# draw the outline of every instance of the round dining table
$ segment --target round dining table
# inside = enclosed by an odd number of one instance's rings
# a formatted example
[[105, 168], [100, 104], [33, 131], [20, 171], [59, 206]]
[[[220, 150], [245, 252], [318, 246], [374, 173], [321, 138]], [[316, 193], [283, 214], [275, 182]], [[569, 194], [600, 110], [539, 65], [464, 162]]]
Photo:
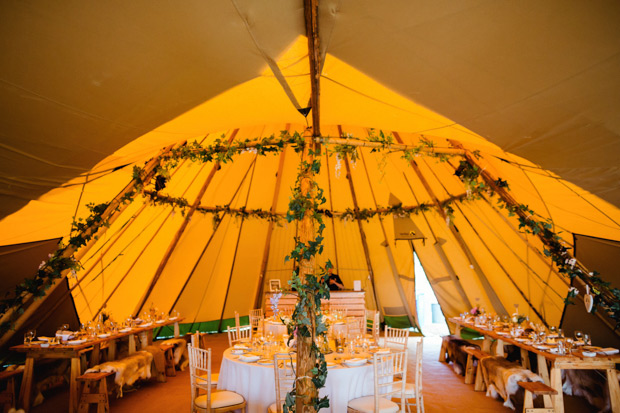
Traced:
[[[232, 354], [230, 348], [224, 351], [217, 388], [221, 390], [228, 390], [236, 392], [242, 395], [247, 403], [246, 412], [251, 413], [265, 413], [270, 405], [275, 402], [275, 379], [273, 363], [269, 365], [264, 365], [253, 362], [244, 362], [239, 360], [239, 356]], [[360, 366], [350, 367], [337, 363], [334, 367], [329, 368], [325, 385], [319, 392], [320, 397], [328, 396], [330, 403], [329, 408], [321, 409], [322, 412], [346, 412], [348, 401], [355, 398], [371, 395], [374, 393], [373, 366], [370, 362]], [[326, 361], [334, 362], [336, 357], [347, 357], [347, 355], [333, 353], [326, 355]], [[364, 355], [356, 355], [353, 357], [360, 357]]]

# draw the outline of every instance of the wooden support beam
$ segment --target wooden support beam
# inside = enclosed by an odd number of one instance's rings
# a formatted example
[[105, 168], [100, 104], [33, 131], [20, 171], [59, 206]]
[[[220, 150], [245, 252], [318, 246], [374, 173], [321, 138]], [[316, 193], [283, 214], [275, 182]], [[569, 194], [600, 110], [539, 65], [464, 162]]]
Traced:
[[304, 0], [304, 10], [306, 33], [308, 41], [308, 50], [310, 69], [311, 96], [310, 100], [312, 109], [312, 121], [313, 137], [321, 136], [320, 131], [320, 78], [321, 62], [319, 44], [318, 2], [318, 0]]
[[[274, 223], [273, 221], [269, 221], [261, 265], [255, 299], [253, 308], [262, 308], [262, 298], [264, 290], [264, 283], [265, 275], [268, 263], [271, 243], [271, 239], [273, 231]], [[275, 213], [280, 192], [286, 151], [282, 151], [280, 155], [276, 180], [270, 211], [271, 213]]]
[[[314, 306], [312, 299], [309, 304], [304, 310], [308, 315], [312, 324], [310, 337], [305, 337], [298, 333], [297, 338], [298, 353], [296, 379], [296, 412], [315, 412], [313, 403], [318, 397], [318, 391], [312, 381], [315, 375], [313, 371], [316, 364], [316, 357], [312, 349], [316, 333], [315, 316], [317, 310]], [[315, 232], [313, 214], [313, 210], [309, 209], [305, 211], [303, 219], [297, 223], [299, 241], [305, 244], [315, 240]], [[308, 168], [300, 177], [300, 188], [302, 197], [313, 196], [314, 186], [314, 179], [312, 171]], [[309, 259], [302, 259], [299, 263], [299, 278], [305, 283], [306, 275], [314, 273], [315, 265], [315, 257], [313, 256]], [[310, 154], [313, 143], [311, 132], [307, 131], [305, 135], [306, 146], [302, 154], [302, 161], [312, 164], [315, 156]]]
[[[120, 214], [129, 205], [125, 200], [126, 195], [134, 192], [139, 183], [134, 179], [109, 203], [109, 205], [101, 215], [101, 220], [92, 224], [82, 232], [82, 237], [91, 237], [90, 241], [85, 245], [80, 248], [70, 245], [66, 247], [62, 254], [63, 258], [75, 257], [74, 259], [79, 261], [89, 250]], [[23, 325], [28, 319], [40, 306], [56, 289], [62, 282], [69, 272], [69, 270], [64, 270], [60, 277], [50, 282], [50, 286], [43, 297], [37, 299], [30, 293], [23, 293], [23, 305], [19, 308], [14, 307], [7, 310], [0, 319], [0, 323], [9, 322], [13, 321], [13, 328], [6, 331], [0, 339], [0, 347], [6, 344], [11, 338]], [[172, 148], [175, 145], [170, 145], [162, 150], [158, 156], [150, 160], [145, 166], [143, 170], [142, 183], [148, 183], [155, 175], [159, 166], [161, 161]], [[24, 310], [20, 314], [19, 310]]]
[[[376, 305], [376, 309], [382, 314], [382, 308], [377, 293], [376, 293], [374, 273], [370, 257], [367, 238], [364, 230], [362, 221], [357, 219], [356, 222], [358, 227], [366, 261], [368, 272], [373, 293], [373, 297]], [[355, 211], [359, 211], [359, 206], [354, 185], [351, 178], [351, 174], [349, 162], [347, 157], [345, 157], [344, 162], [347, 173], [347, 177]], [[342, 133], [341, 125], [338, 125], [339, 134]]]

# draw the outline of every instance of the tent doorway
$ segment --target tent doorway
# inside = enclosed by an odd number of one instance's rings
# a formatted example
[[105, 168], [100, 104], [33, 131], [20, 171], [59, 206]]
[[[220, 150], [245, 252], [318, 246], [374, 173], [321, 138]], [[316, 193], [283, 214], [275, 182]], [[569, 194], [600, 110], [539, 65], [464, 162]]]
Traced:
[[417, 255], [414, 250], [413, 254], [414, 266], [416, 306], [418, 319], [422, 333], [427, 337], [449, 335], [449, 330], [446, 321], [437, 299], [429, 282], [426, 274], [419, 260]]

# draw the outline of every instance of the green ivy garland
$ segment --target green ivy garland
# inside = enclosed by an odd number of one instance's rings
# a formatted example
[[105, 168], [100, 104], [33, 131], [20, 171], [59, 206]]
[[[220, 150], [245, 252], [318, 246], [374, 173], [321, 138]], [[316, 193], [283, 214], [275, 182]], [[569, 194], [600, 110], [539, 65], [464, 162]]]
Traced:
[[[572, 279], [577, 276], [588, 279], [593, 287], [595, 310], [599, 306], [606, 310], [620, 324], [620, 290], [601, 279], [597, 272], [588, 273], [586, 269], [572, 259], [562, 238], [553, 231], [549, 220], [535, 218], [536, 214], [526, 205], [511, 206], [499, 198], [499, 208], [506, 208], [511, 216], [524, 211], [528, 214], [527, 218], [519, 217], [519, 227], [526, 232], [541, 236], [545, 244], [544, 252], [557, 266], [558, 272]], [[215, 162], [226, 163], [232, 160], [234, 155], [250, 150], [262, 156], [272, 153], [279, 153], [287, 146], [292, 146], [298, 154], [304, 147], [303, 137], [297, 132], [292, 134], [283, 130], [278, 137], [274, 135], [259, 139], [227, 142], [224, 136], [215, 140], [211, 145], [203, 146], [196, 142], [174, 148], [164, 157], [157, 171], [159, 186], [169, 178], [169, 172], [182, 158], [196, 162]], [[80, 269], [80, 264], [72, 257], [63, 257], [67, 246], [61, 243], [57, 251], [50, 255], [48, 260], [41, 264], [34, 278], [24, 280], [0, 302], [0, 315], [12, 308], [19, 314], [24, 311], [24, 298], [29, 292], [35, 297], [43, 296], [54, 280], [61, 277], [63, 271], [70, 270], [74, 273]], [[349, 135], [343, 137], [354, 142], [370, 141], [381, 144], [370, 151], [401, 151], [404, 159], [411, 161], [425, 151], [426, 156], [436, 157], [439, 161], [445, 161], [452, 155], [440, 154], [426, 151], [435, 147], [433, 140], [422, 137], [418, 146], [402, 149], [390, 147], [394, 142], [392, 135], [385, 135], [381, 130], [378, 135], [371, 129], [367, 140], [355, 138]], [[478, 167], [465, 160], [459, 163], [456, 173], [463, 181], [468, 189], [467, 197], [451, 197], [441, 205], [451, 221], [453, 216], [452, 202], [476, 199], [484, 190], [490, 191], [478, 178], [480, 174]], [[94, 235], [85, 236], [83, 231], [91, 226], [105, 226], [110, 224], [102, 218], [102, 213], [109, 205], [108, 204], [88, 205], [91, 214], [85, 219], [77, 218], [72, 225], [72, 233], [67, 244], [76, 248], [84, 246]], [[374, 210], [348, 210], [340, 215], [342, 219], [367, 219], [376, 215], [416, 213], [430, 209], [430, 205], [422, 204], [415, 207], [398, 206]], [[229, 206], [210, 208], [198, 208], [201, 213], [213, 212], [215, 221], [221, 219], [221, 213], [233, 213], [238, 216], [254, 216], [278, 221], [279, 217], [266, 211], [255, 210], [247, 211], [243, 209], [233, 210]], [[351, 144], [340, 144], [326, 150], [328, 156], [336, 156], [343, 160], [347, 156], [353, 161], [358, 158], [357, 147]], [[121, 200], [121, 204], [131, 202], [147, 183], [143, 181], [144, 169], [134, 166], [133, 177], [136, 184], [135, 189], [126, 193]], [[167, 203], [181, 207], [182, 214], [188, 202], [181, 198], [155, 196], [147, 194], [154, 203]], [[322, 238], [307, 246], [296, 245], [292, 256], [312, 254], [320, 249]], [[308, 199], [296, 199], [291, 206], [290, 216], [296, 216], [295, 207], [299, 210], [307, 204]], [[12, 321], [4, 321], [0, 326], [0, 335], [12, 327]], [[499, 187], [508, 189], [508, 183], [500, 178], [494, 183]], [[570, 303], [577, 290], [571, 289], [565, 302]], [[320, 218], [323, 212], [318, 207], [315, 211], [316, 218]], [[320, 169], [320, 162], [305, 167]], [[479, 153], [473, 152], [477, 158]]]

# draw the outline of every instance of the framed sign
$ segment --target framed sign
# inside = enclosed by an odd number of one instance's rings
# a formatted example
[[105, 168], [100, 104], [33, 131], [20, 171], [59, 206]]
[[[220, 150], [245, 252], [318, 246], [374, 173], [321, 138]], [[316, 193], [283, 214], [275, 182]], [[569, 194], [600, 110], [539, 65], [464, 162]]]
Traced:
[[280, 279], [270, 279], [269, 284], [270, 282], [270, 291], [272, 292], [276, 292], [281, 290], [281, 288]]

